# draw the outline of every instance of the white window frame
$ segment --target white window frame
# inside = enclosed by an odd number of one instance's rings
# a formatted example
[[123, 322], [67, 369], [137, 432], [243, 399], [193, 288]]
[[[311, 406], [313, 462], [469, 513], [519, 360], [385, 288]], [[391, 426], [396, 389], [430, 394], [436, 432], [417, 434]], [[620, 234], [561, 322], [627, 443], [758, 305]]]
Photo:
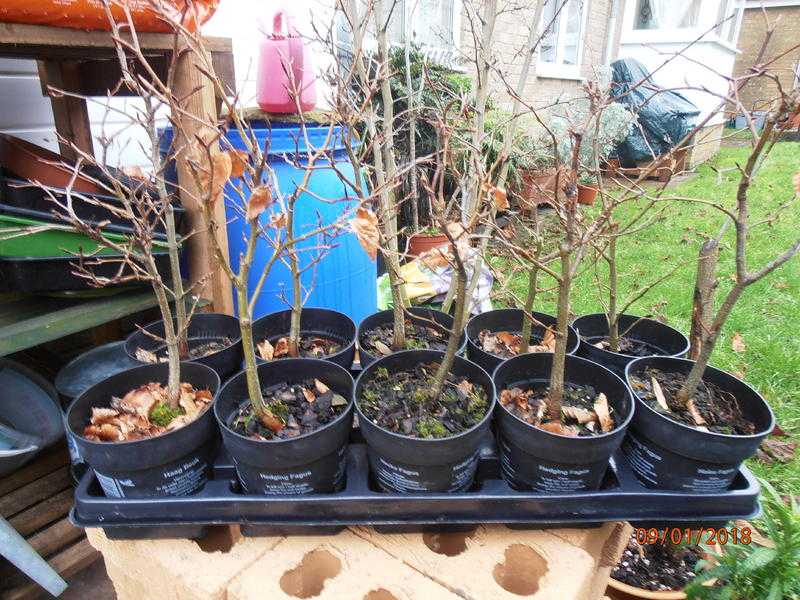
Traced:
[[[556, 38], [556, 60], [552, 62], [543, 61], [541, 57], [541, 49], [538, 54], [536, 76], [543, 78], [574, 80], [583, 80], [584, 78], [581, 73], [584, 52], [586, 28], [590, 6], [590, 0], [581, 0], [582, 4], [582, 14], [580, 20], [580, 28], [578, 34], [576, 64], [563, 64], [563, 57], [564, 49], [566, 42], [566, 27], [568, 15], [568, 6], [563, 6], [558, 13], [557, 21], [558, 27], [558, 34]], [[548, 24], [543, 13], [539, 29], [542, 33]], [[575, 2], [580, 0], [564, 0], [562, 3]]]
[[[667, 44], [686, 44], [695, 42], [703, 35], [702, 42], [711, 42], [719, 44], [735, 52], [742, 21], [746, 0], [702, 0], [698, 16], [698, 22], [695, 27], [681, 28], [644, 29], [640, 30], [634, 28], [638, 0], [630, 0], [625, 7], [621, 44], [638, 44], [649, 45], [662, 43]], [[715, 29], [709, 33], [710, 28], [718, 22], [719, 7], [722, 2], [729, 4], [738, 5], [737, 16], [723, 26], [721, 34]], [[730, 27], [734, 27], [730, 41], [726, 35], [731, 32]]]

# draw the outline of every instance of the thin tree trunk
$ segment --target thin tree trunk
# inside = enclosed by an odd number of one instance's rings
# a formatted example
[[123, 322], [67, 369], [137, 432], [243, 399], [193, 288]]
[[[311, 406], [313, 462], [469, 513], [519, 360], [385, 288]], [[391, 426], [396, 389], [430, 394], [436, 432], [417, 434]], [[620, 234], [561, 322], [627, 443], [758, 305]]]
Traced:
[[714, 319], [707, 334], [704, 339], [697, 358], [690, 372], [681, 388], [677, 394], [677, 401], [686, 407], [693, 398], [700, 383], [721, 331], [737, 300], [746, 286], [745, 284], [737, 283], [729, 292]]
[[608, 252], [609, 274], [609, 301], [607, 318], [608, 324], [608, 335], [609, 349], [614, 352], [619, 352], [620, 345], [619, 324], [619, 316], [617, 312], [618, 288], [617, 256], [616, 251], [617, 235], [618, 227], [616, 223], [611, 224], [611, 236], [609, 240]]
[[467, 278], [466, 271], [462, 268], [455, 268], [454, 273], [456, 284], [456, 291], [455, 293], [456, 303], [453, 327], [448, 342], [443, 358], [435, 375], [432, 387], [431, 397], [435, 399], [441, 396], [448, 374], [452, 367], [459, 347], [460, 337], [460, 333], [463, 329], [465, 321], [464, 317], [465, 311], [465, 304], [467, 304], [465, 290], [467, 282]]
[[188, 323], [185, 304], [183, 283], [181, 275], [177, 236], [174, 217], [174, 208], [170, 202], [166, 208], [165, 217], [173, 292], [175, 300], [176, 329], [179, 357], [188, 357]]
[[407, 91], [407, 108], [409, 116], [409, 157], [411, 165], [409, 173], [410, 179], [412, 210], [412, 224], [414, 233], [418, 233], [420, 223], [419, 219], [418, 192], [418, 186], [416, 164], [416, 114], [414, 106], [414, 98], [412, 77], [411, 73], [410, 34], [409, 28], [406, 29], [404, 52], [405, 62], [405, 75]]
[[300, 327], [302, 308], [302, 288], [300, 278], [300, 273], [299, 262], [297, 254], [297, 248], [293, 242], [294, 236], [294, 206], [292, 201], [290, 201], [291, 205], [287, 207], [287, 223], [286, 228], [287, 244], [290, 244], [288, 252], [289, 254], [290, 268], [292, 280], [292, 299], [288, 345], [288, 352], [290, 357], [299, 357], [300, 331]]
[[536, 266], [532, 266], [528, 274], [528, 289], [524, 306], [523, 324], [521, 334], [521, 342], [520, 353], [527, 352], [529, 347], [533, 323], [533, 319], [529, 316], [533, 309], [534, 304], [537, 291], [538, 274], [539, 270]]
[[244, 359], [247, 388], [250, 401], [256, 415], [261, 416], [266, 412], [257, 371], [257, 363], [254, 350], [255, 346], [253, 337], [252, 320], [248, 308], [247, 289], [246, 285], [236, 285], [237, 300]]
[[557, 327], [554, 353], [547, 401], [548, 413], [551, 419], [560, 420], [565, 378], [565, 369], [569, 315], [569, 300], [571, 288], [571, 252], [567, 244], [563, 243], [560, 248], [561, 276], [559, 283], [559, 291], [557, 313]]
[[713, 238], [706, 241], [699, 250], [697, 269], [692, 308], [692, 318], [690, 332], [690, 350], [689, 359], [698, 360], [703, 343], [710, 330], [716, 288], [718, 283], [717, 278], [717, 270], [719, 254], [719, 238]]
[[166, 347], [168, 363], [168, 404], [175, 409], [179, 408], [180, 388], [180, 355], [174, 323], [168, 297], [156, 266], [153, 256], [149, 254], [147, 258], [147, 269], [152, 279], [152, 285], [164, 324], [164, 336]]

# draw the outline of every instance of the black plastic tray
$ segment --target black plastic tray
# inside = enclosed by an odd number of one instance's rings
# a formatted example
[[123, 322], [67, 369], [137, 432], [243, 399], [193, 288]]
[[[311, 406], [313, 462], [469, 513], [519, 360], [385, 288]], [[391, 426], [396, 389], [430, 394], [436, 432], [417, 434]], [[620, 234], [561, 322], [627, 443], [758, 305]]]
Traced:
[[[27, 216], [54, 221], [64, 222], [53, 215], [54, 204], [43, 189], [33, 186], [30, 182], [5, 176], [0, 172], [0, 198], [5, 206], [30, 211]], [[126, 233], [133, 231], [131, 222], [107, 209], [74, 197], [73, 208], [79, 218], [92, 223], [108, 222], [107, 229]], [[180, 204], [173, 202], [176, 231], [180, 234], [186, 233], [189, 225], [185, 210]], [[117, 198], [107, 195], [82, 193], [81, 196], [93, 197], [113, 206], [122, 206]], [[66, 191], [56, 188], [50, 188], [50, 192], [60, 201], [66, 202]], [[155, 233], [166, 234], [165, 226], [161, 221], [155, 224]]]
[[92, 471], [85, 474], [75, 492], [75, 504], [70, 515], [72, 523], [81, 527], [102, 527], [108, 536], [115, 539], [192, 538], [202, 537], [208, 525], [241, 524], [243, 536], [332, 533], [348, 525], [371, 525], [380, 530], [412, 530], [466, 526], [478, 523], [501, 523], [516, 527], [533, 528], [590, 526], [609, 521], [625, 520], [644, 524], [679, 523], [684, 526], [719, 525], [738, 518], [750, 519], [759, 514], [758, 483], [746, 467], [742, 469], [726, 493], [700, 494], [650, 490], [638, 483], [622, 455], [613, 456], [600, 491], [547, 495], [512, 490], [500, 476], [500, 466], [493, 441], [488, 438], [481, 452], [475, 486], [468, 492], [449, 494], [393, 494], [380, 491], [369, 476], [366, 447], [355, 429], [348, 452], [346, 489], [334, 494], [297, 496], [266, 496], [241, 494], [232, 463], [223, 450], [214, 466], [212, 478], [200, 492], [192, 496], [157, 499], [118, 499], [105, 497]]

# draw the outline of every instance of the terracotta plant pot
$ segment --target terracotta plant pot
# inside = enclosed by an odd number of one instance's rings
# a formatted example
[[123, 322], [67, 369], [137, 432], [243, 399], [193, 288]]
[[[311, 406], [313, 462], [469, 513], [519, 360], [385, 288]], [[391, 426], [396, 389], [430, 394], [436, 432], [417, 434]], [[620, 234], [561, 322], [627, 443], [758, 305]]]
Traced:
[[559, 194], [556, 193], [556, 172], [552, 170], [548, 171], [522, 170], [520, 173], [522, 185], [519, 194], [521, 202], [521, 208], [529, 210], [535, 205], [546, 204], [553, 204]]
[[418, 256], [437, 247], [449, 245], [448, 237], [443, 234], [433, 234], [435, 235], [420, 233], [410, 235], [409, 240], [408, 254], [412, 256]]
[[[610, 577], [606, 591], [606, 595], [612, 600], [686, 600], [687, 596], [683, 591], [654, 591], [646, 590], [629, 585]], [[717, 579], [712, 579], [703, 583], [706, 586], [712, 586], [716, 583]], [[718, 553], [722, 551], [718, 545], [713, 545], [714, 552]], [[713, 560], [713, 555], [703, 553], [704, 557], [709, 560]]]
[[578, 203], [584, 205], [593, 205], [599, 190], [598, 188], [591, 185], [585, 185], [580, 183], [577, 185], [578, 195]]
[[[38, 182], [45, 185], [57, 188], [64, 188], [68, 186], [72, 178], [72, 172], [69, 166], [60, 164], [66, 162], [62, 156], [51, 151], [16, 137], [0, 133], [0, 166], [4, 167], [20, 178]], [[104, 191], [88, 178], [78, 175], [71, 188], [77, 192], [95, 194], [100, 194]]]

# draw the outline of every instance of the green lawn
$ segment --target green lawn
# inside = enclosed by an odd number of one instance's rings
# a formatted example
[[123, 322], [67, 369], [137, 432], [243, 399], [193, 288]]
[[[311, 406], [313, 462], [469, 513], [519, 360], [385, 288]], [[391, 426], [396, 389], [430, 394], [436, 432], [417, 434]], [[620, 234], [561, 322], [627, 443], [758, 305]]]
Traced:
[[[799, 256], [765, 279], [749, 288], [739, 301], [716, 348], [712, 363], [716, 367], [744, 375], [745, 380], [761, 392], [775, 411], [780, 426], [796, 439], [800, 439], [800, 334], [797, 329], [800, 316], [800, 260]], [[660, 314], [671, 326], [688, 333], [697, 254], [702, 234], [715, 234], [723, 221], [722, 214], [712, 208], [695, 204], [673, 203], [661, 221], [621, 243], [619, 249], [622, 293], [626, 294], [643, 283], [657, 279], [678, 264], [683, 265], [673, 276], [652, 290], [629, 311], [634, 314]], [[793, 197], [792, 175], [800, 169], [800, 143], [781, 142], [776, 146], [759, 173], [750, 195], [752, 219], [756, 221]], [[696, 176], [672, 188], [668, 193], [723, 202], [732, 206], [738, 179], [734, 171], [718, 176], [714, 169], [725, 169], [745, 160], [748, 153], [747, 147], [725, 147], [711, 164], [702, 166]], [[775, 224], [762, 226], [751, 234], [748, 264], [754, 269], [784, 250], [800, 235], [800, 202], [796, 201]], [[766, 464], [753, 460], [748, 464], [757, 474], [768, 479], [783, 493], [800, 493], [800, 460], [799, 456], [787, 464]], [[572, 312], [576, 315], [602, 311], [595, 273], [586, 271], [575, 284], [572, 299]], [[723, 244], [720, 265], [719, 300], [731, 284], [729, 277], [733, 272], [732, 235], [730, 231]], [[536, 310], [553, 313], [555, 294], [545, 291], [537, 300]], [[731, 339], [735, 332], [741, 333], [746, 345], [745, 352], [737, 353], [731, 349]], [[527, 279], [524, 275], [516, 275], [510, 287], [523, 298]], [[633, 212], [631, 207], [620, 211], [620, 217]]]

